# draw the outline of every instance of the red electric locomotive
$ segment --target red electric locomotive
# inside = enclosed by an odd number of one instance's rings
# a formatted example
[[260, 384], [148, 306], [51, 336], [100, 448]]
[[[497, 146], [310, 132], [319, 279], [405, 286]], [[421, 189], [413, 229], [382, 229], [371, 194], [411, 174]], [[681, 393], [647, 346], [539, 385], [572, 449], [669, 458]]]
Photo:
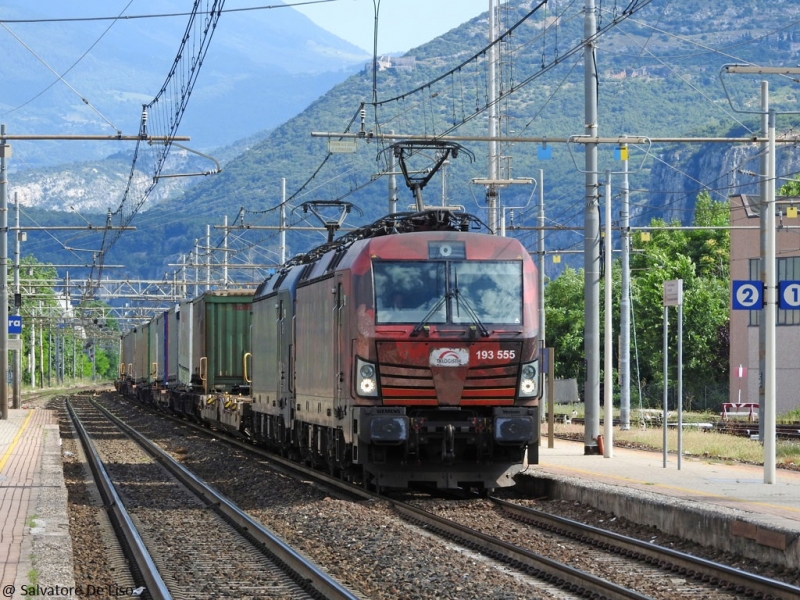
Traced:
[[485, 489], [514, 485], [513, 477], [527, 462], [538, 463], [540, 375], [536, 270], [530, 257], [518, 240], [469, 231], [479, 221], [463, 213], [435, 210], [406, 215], [391, 215], [293, 261], [261, 285], [253, 300], [252, 361], [252, 431], [255, 438], [313, 464], [324, 465], [352, 480], [380, 488], [405, 488], [419, 482], [443, 488], [474, 487]]

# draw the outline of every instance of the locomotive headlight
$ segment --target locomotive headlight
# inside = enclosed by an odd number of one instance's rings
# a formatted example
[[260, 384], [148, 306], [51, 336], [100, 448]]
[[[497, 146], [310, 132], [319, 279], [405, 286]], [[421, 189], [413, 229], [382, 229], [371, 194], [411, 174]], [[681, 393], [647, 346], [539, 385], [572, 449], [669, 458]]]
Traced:
[[361, 396], [373, 397], [377, 396], [377, 381], [375, 365], [357, 358], [356, 363], [356, 393]]
[[522, 397], [534, 397], [539, 395], [539, 385], [538, 360], [523, 365], [520, 372], [518, 395]]

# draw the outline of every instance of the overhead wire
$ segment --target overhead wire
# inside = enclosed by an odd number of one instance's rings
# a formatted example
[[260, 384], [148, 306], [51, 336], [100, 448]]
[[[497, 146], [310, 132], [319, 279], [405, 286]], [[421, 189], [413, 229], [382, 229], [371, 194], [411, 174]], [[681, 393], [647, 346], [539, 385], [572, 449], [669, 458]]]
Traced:
[[[292, 195], [288, 201], [297, 198], [303, 191], [307, 187], [308, 183], [316, 177], [320, 172], [325, 163], [327, 162], [330, 157], [330, 154], [328, 154], [320, 165], [315, 171], [309, 179], [296, 191]], [[279, 208], [280, 204], [264, 212], [266, 213], [273, 212]], [[515, 89], [519, 89], [520, 86], [516, 86]], [[362, 185], [368, 185], [369, 181], [368, 183]], [[332, 1], [330, 0], [324, 0], [327, 1]], [[573, 65], [573, 69], [575, 68]]]
[[[213, 2], [211, 10], [199, 11], [201, 0], [195, 0], [193, 13], [184, 13], [191, 15], [177, 55], [163, 86], [150, 104], [144, 107], [140, 130], [140, 139], [136, 145], [127, 184], [118, 208], [114, 213], [120, 217], [120, 226], [116, 234], [111, 234], [108, 228], [104, 228], [100, 249], [94, 251], [96, 260], [92, 265], [90, 281], [97, 271], [100, 278], [106, 254], [157, 183], [157, 176], [163, 166], [170, 147], [170, 143], [164, 143], [161, 152], [155, 152], [151, 165], [152, 183], [141, 191], [137, 166], [141, 142], [148, 139], [147, 110], [157, 106], [159, 100], [168, 92], [171, 105], [168, 116], [154, 114], [150, 126], [156, 121], [160, 130], [168, 132], [164, 139], [173, 137], [185, 110], [189, 95], [195, 82], [212, 33], [215, 29], [224, 0]], [[67, 70], [59, 74], [40, 56], [6, 25], [12, 20], [0, 20], [0, 25], [47, 68], [56, 76], [57, 80], [26, 103], [8, 112], [21, 108], [61, 81], [120, 135], [119, 129], [70, 84], [64, 78], [95, 46], [108, 32], [113, 25], [123, 18], [123, 14], [131, 4], [131, 0], [116, 17], [108, 17], [112, 22], [94, 42]], [[201, 23], [197, 29], [202, 34], [194, 35], [192, 29], [198, 14], [212, 15]], [[126, 202], [135, 195], [139, 195], [132, 209], [126, 213]], [[48, 231], [48, 235], [65, 249], [71, 249]], [[12, 22], [44, 22], [54, 20], [15, 20]], [[57, 19], [54, 21], [69, 20], [101, 20], [97, 19]], [[94, 287], [90, 284], [87, 288], [90, 296]], [[187, 52], [187, 42], [191, 42], [192, 46]], [[186, 69], [179, 69], [182, 63], [186, 65]], [[186, 54], [190, 60], [182, 60]]]
[[[52, 67], [28, 45], [4, 24], [0, 21], [0, 27], [2, 27], [21, 45], [27, 50], [52, 73], [57, 77], [57, 80], [36, 96], [22, 105], [3, 114], [5, 115], [15, 111], [29, 103], [42, 94], [56, 83], [60, 81], [82, 101], [87, 106], [91, 109], [103, 120], [114, 129], [117, 134], [121, 134], [120, 130], [104, 115], [83, 95], [79, 92], [68, 82]], [[67, 71], [71, 70], [77, 63], [76, 61]], [[99, 42], [103, 35], [95, 43]], [[102, 34], [106, 33], [111, 26]], [[91, 51], [91, 47], [86, 52]], [[81, 59], [85, 56], [85, 52]]]
[[[174, 137], [182, 118], [220, 16], [220, 11], [224, 4], [224, 0], [206, 0], [206, 6], [211, 2], [210, 17], [198, 24], [197, 12], [202, 0], [195, 0], [194, 7], [195, 12], [190, 18], [173, 64], [161, 88], [150, 103], [143, 106], [139, 134], [140, 138], [137, 142], [126, 188], [119, 205], [112, 215], [119, 219], [120, 227], [115, 234], [105, 233], [103, 238], [98, 269], [101, 274], [104, 257], [145, 202], [157, 184], [159, 175], [164, 165], [171, 146], [169, 141], [164, 142], [160, 151], [152, 151], [150, 170], [152, 177], [150, 183], [140, 189], [137, 184], [136, 169], [143, 140], [147, 140], [152, 123], [148, 127], [148, 120], [151, 114], [156, 114], [159, 129], [164, 133], [163, 137], [167, 140]], [[180, 80], [179, 87], [174, 87], [176, 75]], [[186, 48], [189, 41], [195, 44], [193, 48]], [[185, 65], [185, 74], [181, 69], [181, 65]], [[130, 199], [134, 204], [128, 209]], [[172, 89], [171, 95], [166, 93]]]
[[[291, 200], [298, 196], [306, 187], [309, 182], [315, 178], [321, 169], [330, 157], [330, 155], [327, 155], [315, 172], [311, 176], [299, 189], [295, 191], [292, 195], [287, 201]], [[350, 192], [347, 192], [347, 195], [358, 189], [360, 189], [369, 184], [371, 182], [367, 182], [358, 186], [352, 187]], [[129, 188], [126, 192], [125, 196], [127, 196], [130, 190]], [[136, 151], [134, 154], [134, 158], [138, 157]], [[129, 182], [132, 182], [132, 176], [129, 180]], [[107, 245], [104, 239], [104, 247]], [[103, 255], [105, 253], [101, 254], [101, 260]], [[122, 206], [121, 204], [120, 210]]]
[[[722, 108], [687, 78], [683, 77], [677, 70], [675, 66], [668, 63], [662, 58], [657, 56], [647, 48], [647, 44], [643, 44], [640, 49], [640, 54], [635, 58], [640, 61], [644, 53], [670, 70], [678, 79], [700, 95], [716, 111], [720, 111], [728, 118], [732, 120], [736, 123], [746, 128], [745, 124], [732, 112]], [[706, 46], [687, 39], [682, 36], [671, 34], [660, 29], [654, 25], [644, 22], [632, 19], [630, 20], [640, 26], [651, 30], [651, 38], [654, 33], [661, 33], [691, 44], [695, 44], [702, 47], [706, 48]], [[623, 28], [619, 29], [620, 34], [627, 37], [632, 38]], [[736, 57], [720, 52], [717, 53], [721, 55], [736, 60]], [[618, 90], [613, 94], [617, 96], [624, 92]]]
[[[713, 105], [716, 106], [712, 101], [695, 86], [681, 77], [676, 71], [675, 67], [669, 65], [663, 60], [653, 54], [652, 51], [646, 49], [646, 44], [642, 46], [642, 52], [647, 51], [649, 55], [663, 64], [696, 91], [700, 92], [702, 96]], [[708, 191], [714, 193], [720, 193], [725, 190], [729, 190], [738, 186], [729, 185], [724, 187], [715, 188], [711, 183], [707, 184], [695, 180], [699, 187], [695, 191], [695, 193], [702, 190]], [[653, 25], [634, 19], [630, 19], [634, 22], [644, 27], [647, 27], [656, 32], [669, 33], [664, 31]], [[746, 125], [728, 111], [723, 110], [724, 114], [742, 126], [749, 131]], [[688, 40], [681, 36], [673, 36], [689, 43], [694, 43], [693, 40]], [[667, 164], [666, 162], [660, 159], [651, 152], [651, 154], [655, 160], [661, 160], [662, 163]], [[680, 193], [684, 195], [684, 196], [693, 193], [682, 190]], [[718, 180], [730, 175], [730, 172], [720, 176]], [[655, 210], [663, 211], [664, 206], [660, 206]], [[619, 29], [623, 35], [627, 35], [623, 28]], [[701, 44], [697, 44], [713, 51], [714, 50]], [[673, 202], [680, 202], [683, 200], [676, 200]], [[727, 55], [731, 58], [735, 59], [737, 58]], [[689, 175], [684, 172], [685, 177]], [[719, 52], [717, 53], [725, 55], [723, 54], [725, 53]], [[667, 166], [672, 167], [672, 165], [668, 165]], [[529, 122], [526, 127], [531, 123]], [[647, 191], [652, 192], [652, 190]]]
[[[585, 47], [585, 40], [574, 46], [563, 55], [527, 77], [521, 81], [511, 89], [506, 90], [503, 94], [498, 94], [496, 98], [487, 100], [485, 106], [478, 108], [473, 114], [469, 115], [457, 124], [446, 128], [435, 135], [440, 136], [446, 135], [472, 120], [494, 105], [500, 102], [508, 95], [516, 92], [548, 72], [563, 61], [564, 59], [577, 53]], [[403, 100], [409, 96], [430, 88], [445, 77], [484, 55], [494, 45], [504, 39], [542, 7], [547, 2], [542, 2], [529, 12], [507, 31], [499, 36], [480, 51], [446, 73], [435, 78], [427, 83], [418, 86], [410, 91], [379, 102], [378, 104], [382, 105]], [[596, 39], [609, 29], [613, 27], [652, 2], [652, 0], [630, 1], [625, 10], [608, 24], [601, 28], [593, 35], [591, 39]]]
[[[0, 23], [18, 23], [29, 24], [71, 22], [87, 22], [96, 21], [119, 20], [121, 17], [106, 16], [102, 17], [75, 17], [53, 18], [19, 19], [8, 19], [0, 18]], [[223, 9], [221, 13], [228, 13], [247, 12], [295, 7], [336, 2], [342, 0], [306, 0], [301, 2], [287, 2], [278, 4], [228, 9]], [[188, 12], [152, 13], [137, 15], [125, 15], [121, 20], [130, 20], [179, 17], [198, 15], [215, 15], [216, 11], [192, 11]]]

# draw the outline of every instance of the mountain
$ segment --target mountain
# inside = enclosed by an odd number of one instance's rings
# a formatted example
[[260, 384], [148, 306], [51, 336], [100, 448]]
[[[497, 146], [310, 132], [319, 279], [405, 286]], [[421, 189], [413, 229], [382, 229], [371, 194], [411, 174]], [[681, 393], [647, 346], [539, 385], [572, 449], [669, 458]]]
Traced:
[[[10, 187], [12, 203], [17, 198], [22, 206], [53, 211], [67, 210], [90, 214], [95, 213], [103, 214], [116, 209], [128, 183], [133, 156], [133, 151], [121, 151], [101, 160], [72, 163], [23, 171], [13, 174]], [[149, 196], [147, 208], [181, 193], [201, 180], [200, 176], [214, 173], [233, 158], [245, 152], [251, 147], [268, 136], [268, 130], [240, 140], [228, 146], [213, 150], [211, 155], [202, 156], [177, 146], [173, 147], [165, 162], [162, 179]], [[148, 175], [139, 168], [133, 181], [133, 186], [146, 187]]]
[[[0, 32], [0, 49], [3, 55], [3, 88], [0, 97], [0, 119], [9, 134], [138, 134], [142, 105], [151, 101], [161, 88], [174, 61], [188, 21], [187, 11], [192, 3], [176, 0], [148, 3], [123, 0], [85, 0], [79, 3], [66, 3], [55, 0], [7, 0], [0, 7], [4, 27]], [[370, 59], [363, 51], [320, 28], [298, 12], [276, 1], [261, 10], [233, 11], [221, 14], [179, 132], [192, 137], [191, 147], [204, 153], [281, 124]], [[131, 142], [66, 142], [18, 141], [14, 143], [15, 159], [8, 164], [11, 172], [74, 162], [77, 155], [84, 161], [96, 160], [131, 148]], [[115, 20], [98, 17], [127, 17]], [[152, 18], [136, 18], [150, 13]]]
[[[755, 144], [739, 144], [731, 145], [714, 143], [705, 145], [680, 145], [669, 148], [659, 156], [659, 161], [653, 165], [649, 181], [650, 191], [647, 206], [639, 209], [639, 223], [644, 224], [652, 218], [657, 217], [669, 222], [674, 220], [688, 224], [693, 214], [694, 200], [700, 191], [706, 191], [718, 200], [734, 194], [760, 195], [758, 171], [760, 150]], [[776, 188], [780, 188], [786, 179], [791, 179], [800, 172], [800, 157], [794, 149], [794, 144], [780, 144], [776, 144]], [[800, 121], [795, 117], [787, 117], [785, 130], [789, 132], [796, 131]], [[745, 135], [741, 127], [725, 132], [728, 136]]]
[[[328, 154], [325, 138], [311, 136], [311, 132], [395, 131], [399, 134], [460, 135], [460, 153], [422, 191], [427, 204], [438, 204], [443, 196], [486, 219], [484, 187], [470, 182], [487, 177], [487, 144], [472, 138], [487, 135], [487, 14], [401, 56], [384, 61], [375, 75], [377, 110], [371, 105], [373, 72], [363, 67], [224, 165], [222, 173], [207, 178], [139, 214], [132, 224], [138, 229], [120, 238], [107, 261], [124, 263], [139, 277], [167, 274], [212, 230], [211, 247], [221, 247], [223, 218], [234, 228], [226, 256], [244, 258], [252, 264], [276, 262], [278, 209], [285, 179], [290, 223], [317, 224], [304, 202], [316, 200], [349, 202], [345, 227], [371, 221], [387, 211], [388, 141], [359, 138], [355, 154]], [[760, 76], [720, 75], [724, 64], [795, 65], [800, 41], [787, 25], [800, 17], [800, 2], [786, 0], [727, 3], [703, 0], [690, 4], [656, 0], [603, 33], [598, 42], [599, 135], [606, 137], [633, 135], [652, 138], [750, 134], [759, 130]], [[585, 133], [581, 6], [570, 5], [560, 14], [540, 12], [525, 20], [534, 2], [510, 2], [500, 17], [505, 26], [520, 23], [501, 45], [500, 90], [508, 93], [498, 105], [501, 129], [508, 138], [545, 137], [556, 141]], [[754, 167], [746, 158], [759, 149], [721, 150], [721, 145], [654, 143], [631, 145], [630, 172], [631, 200], [640, 223], [654, 216], [678, 217], [688, 224], [696, 193], [709, 188], [716, 199], [723, 199], [745, 180], [731, 177], [720, 183], [721, 174]], [[547, 224], [565, 227], [565, 231], [548, 233], [548, 251], [580, 249], [583, 233], [568, 229], [582, 226], [585, 189], [583, 146], [577, 143], [515, 141], [499, 144], [503, 177], [537, 177], [543, 169]], [[508, 221], [524, 244], [535, 246], [536, 205], [537, 189], [531, 185], [512, 185], [499, 192]], [[609, 171], [614, 199], [622, 183], [612, 143], [598, 148], [601, 183]], [[795, 110], [795, 95], [790, 82], [771, 81], [771, 106], [780, 112]], [[289, 236], [289, 255], [325, 240], [323, 233], [295, 232]], [[610, 26], [621, 5], [605, 3], [598, 28]], [[399, 178], [399, 210], [406, 210], [414, 198]], [[415, 153], [416, 159], [433, 158], [433, 151]], [[423, 174], [432, 162], [419, 164]]]

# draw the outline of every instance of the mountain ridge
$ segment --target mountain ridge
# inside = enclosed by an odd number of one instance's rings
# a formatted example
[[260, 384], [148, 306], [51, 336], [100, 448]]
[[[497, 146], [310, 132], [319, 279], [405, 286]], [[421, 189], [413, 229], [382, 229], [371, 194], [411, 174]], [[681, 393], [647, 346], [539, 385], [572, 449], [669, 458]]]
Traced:
[[[90, 17], [120, 15], [129, 3], [121, 0], [85, 0], [79, 7], [54, 0], [40, 0], [34, 4], [11, 0], [0, 5], [0, 19], [29, 18], [32, 22], [7, 24], [5, 34], [0, 36], [0, 48], [4, 53], [4, 88], [0, 100], [0, 116], [9, 134], [138, 134], [141, 106], [153, 99], [162, 86], [174, 60], [188, 20], [185, 3], [175, 0], [158, 2], [159, 13], [179, 16], [143, 19], [52, 21], [64, 17], [74, 17], [77, 10]], [[225, 146], [259, 131], [276, 126], [362, 65], [368, 57], [362, 50], [314, 25], [309, 19], [282, 3], [269, 10], [223, 13], [215, 30], [181, 127], [181, 134], [191, 136], [195, 149], [204, 151]], [[112, 152], [101, 143], [27, 142], [15, 142], [18, 160], [10, 163], [10, 171], [68, 163], [80, 152], [84, 161], [101, 159]], [[263, 104], [242, 100], [249, 97], [263, 98]]]
[[[225, 216], [242, 227], [275, 226], [285, 179], [291, 222], [315, 225], [303, 211], [301, 203], [315, 199], [348, 201], [362, 209], [364, 223], [386, 212], [388, 197], [382, 142], [358, 140], [359, 153], [326, 157], [324, 140], [310, 137], [310, 131], [341, 132], [349, 122], [356, 132], [359, 127], [359, 107], [372, 96], [372, 72], [367, 66], [335, 86], [291, 118], [272, 129], [268, 136], [225, 164], [222, 173], [203, 180], [138, 216], [135, 224], [147, 232], [145, 241], [132, 235], [129, 242], [121, 238], [109, 261], [135, 257], [136, 264], [157, 263], [137, 270], [139, 274], [168, 271], [179, 253], [188, 254], [195, 239], [204, 238], [207, 225], [218, 226]], [[750, 0], [730, 6], [704, 0], [691, 9], [658, 1], [599, 40], [601, 135], [692, 136], [709, 129], [732, 132], [743, 120], [728, 106], [718, 78], [721, 65], [731, 60], [731, 48], [739, 49], [736, 59], [757, 64], [782, 64], [797, 58], [798, 48], [793, 32], [786, 33], [781, 27], [800, 16], [800, 2]], [[530, 23], [514, 32], [518, 42], [513, 83], [532, 77], [547, 59], [558, 65], [503, 105], [507, 130], [532, 136], [566, 137], [583, 133], [582, 55], [560, 63], [556, 60], [581, 39], [581, 23], [578, 18], [559, 28], [558, 44], [552, 44], [542, 23]], [[688, 223], [698, 185], [686, 181], [720, 178], [720, 173], [733, 171], [733, 165], [703, 163], [694, 156], [705, 149], [679, 154], [666, 145], [632, 148], [630, 186], [640, 194], [638, 217], [652, 215], [656, 206]], [[554, 146], [551, 162], [538, 159], [539, 144], [507, 144], [502, 150], [513, 157], [514, 176], [536, 176], [544, 168], [549, 220], [568, 228], [580, 225], [585, 198], [582, 150], [579, 144]], [[405, 54], [413, 59], [414, 69], [385, 69], [377, 73], [379, 98], [392, 98], [434, 80], [485, 46], [487, 18], [485, 14]], [[481, 104], [481, 89], [467, 87], [484, 76], [481, 65], [467, 75], [454, 76], [434, 92], [432, 85], [415, 104], [401, 99], [396, 109], [381, 108], [382, 116], [401, 133], [422, 131], [432, 122], [441, 132], [456, 111], [470, 112], [469, 103]], [[438, 175], [423, 192], [429, 204], [437, 202], [443, 188], [449, 199], [479, 214], [486, 214], [482, 187], [469, 184], [473, 178], [486, 178], [486, 143], [463, 142], [477, 158], [470, 164], [465, 153], [448, 165], [446, 186]], [[531, 209], [531, 189], [504, 189], [501, 194], [506, 208], [515, 207], [514, 225], [535, 226], [535, 211]], [[758, 102], [758, 86], [740, 84], [729, 99], [745, 106]], [[289, 236], [290, 254], [323, 240], [321, 234], [295, 233]], [[548, 247], [569, 249], [577, 242], [573, 233], [548, 233]], [[478, 117], [457, 131], [466, 136], [486, 136], [485, 121]], [[773, 89], [777, 109], [792, 105], [793, 95], [787, 85]], [[617, 171], [612, 146], [599, 149], [601, 170]], [[277, 234], [264, 233], [256, 244], [273, 257], [276, 252]], [[739, 179], [713, 189], [715, 199], [723, 199]], [[742, 153], [721, 154], [713, 161], [748, 160]], [[400, 183], [400, 207], [414, 201], [409, 191]], [[654, 154], [685, 162], [666, 165], [663, 159], [652, 161]], [[520, 3], [513, 15], [517, 19], [532, 3]], [[518, 232], [524, 243], [533, 244], [533, 235]], [[368, 130], [376, 127], [372, 114], [364, 122]], [[654, 33], [650, 21], [669, 33]], [[413, 111], [421, 106], [435, 118]], [[675, 189], [671, 198], [657, 196]], [[773, 30], [773, 36], [753, 34]], [[445, 102], [434, 106], [434, 96]], [[152, 253], [148, 262], [143, 249]]]

